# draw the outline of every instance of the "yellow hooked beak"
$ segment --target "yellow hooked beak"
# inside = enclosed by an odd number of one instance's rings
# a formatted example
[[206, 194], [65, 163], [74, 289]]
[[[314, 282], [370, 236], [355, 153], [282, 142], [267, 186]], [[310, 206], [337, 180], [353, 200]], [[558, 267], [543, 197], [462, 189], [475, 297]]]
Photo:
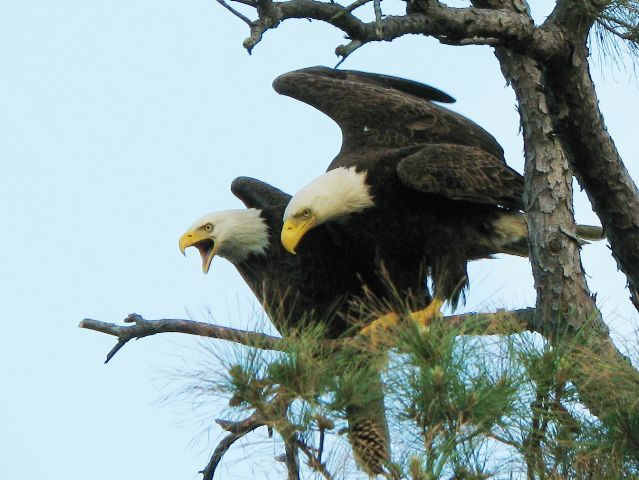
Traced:
[[204, 230], [197, 229], [192, 231], [188, 231], [181, 236], [179, 240], [179, 248], [183, 255], [186, 255], [185, 250], [189, 247], [194, 247], [198, 249], [202, 258], [202, 269], [205, 274], [208, 273], [213, 258], [216, 254], [218, 249], [218, 243], [208, 235]]
[[316, 221], [315, 217], [311, 217], [304, 219], [292, 218], [285, 221], [281, 233], [281, 242], [283, 246], [289, 253], [294, 254], [297, 246], [305, 234], [315, 225]]

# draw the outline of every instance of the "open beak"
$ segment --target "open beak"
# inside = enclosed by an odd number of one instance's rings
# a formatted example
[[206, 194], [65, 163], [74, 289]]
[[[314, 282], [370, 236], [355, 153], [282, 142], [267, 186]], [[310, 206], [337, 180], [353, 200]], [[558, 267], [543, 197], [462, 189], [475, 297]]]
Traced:
[[202, 269], [205, 274], [208, 273], [213, 258], [216, 254], [219, 246], [215, 240], [207, 236], [204, 232], [194, 231], [189, 231], [182, 235], [179, 240], [179, 248], [183, 255], [186, 255], [185, 250], [190, 247], [194, 247], [198, 249], [202, 258]]
[[281, 242], [284, 248], [291, 254], [296, 254], [295, 249], [305, 234], [314, 226], [316, 222], [314, 217], [304, 220], [292, 219], [286, 220], [281, 231]]

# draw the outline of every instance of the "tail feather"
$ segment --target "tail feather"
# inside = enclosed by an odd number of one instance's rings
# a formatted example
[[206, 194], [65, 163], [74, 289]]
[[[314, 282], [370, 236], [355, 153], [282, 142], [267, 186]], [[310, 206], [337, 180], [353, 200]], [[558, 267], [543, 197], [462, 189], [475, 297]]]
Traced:
[[[505, 253], [525, 257], [529, 256], [528, 233], [527, 225], [524, 214], [508, 213], [500, 216], [493, 224], [495, 231], [495, 235], [492, 240], [492, 246], [497, 253]], [[602, 227], [583, 225], [577, 225], [576, 231], [577, 239], [581, 245], [587, 244], [591, 241], [597, 241], [607, 238]]]
[[577, 225], [577, 237], [582, 240], [598, 241], [606, 238], [606, 235], [602, 227], [593, 226], [585, 225]]

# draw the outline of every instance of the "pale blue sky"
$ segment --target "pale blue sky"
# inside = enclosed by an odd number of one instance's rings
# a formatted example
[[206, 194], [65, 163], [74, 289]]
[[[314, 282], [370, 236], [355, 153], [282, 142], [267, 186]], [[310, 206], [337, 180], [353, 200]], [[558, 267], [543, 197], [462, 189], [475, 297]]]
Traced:
[[[164, 372], [187, 371], [206, 362], [219, 369], [194, 337], [159, 335], [127, 345], [107, 367], [101, 364], [114, 339], [76, 328], [84, 316], [114, 322], [135, 311], [148, 318], [185, 317], [207, 320], [211, 311], [217, 323], [243, 326], [254, 323], [252, 296], [230, 264], [216, 258], [208, 276], [203, 276], [195, 251], [184, 260], [177, 248], [177, 238], [192, 220], [211, 210], [240, 207], [227, 186], [238, 175], [252, 175], [292, 192], [323, 171], [340, 146], [339, 130], [330, 120], [307, 106], [276, 94], [269, 85], [282, 72], [316, 64], [335, 65], [334, 47], [343, 41], [341, 33], [321, 24], [287, 23], [266, 35], [251, 57], [240, 47], [247, 27], [213, 1], [79, 0], [12, 2], [0, 0], [0, 217], [4, 226], [0, 242], [0, 301], [3, 319], [0, 354], [4, 382], [0, 401], [0, 476], [3, 480], [60, 479], [196, 479], [219, 432], [201, 433], [223, 405], [215, 404], [193, 413], [191, 404], [158, 402], [183, 382]], [[478, 122], [498, 138], [512, 167], [522, 170], [522, 147], [512, 91], [506, 86], [489, 47], [446, 47], [426, 38], [408, 37], [394, 42], [363, 47], [343, 67], [393, 74], [429, 83], [458, 98], [453, 108]], [[639, 176], [636, 114], [639, 104], [636, 80], [606, 64], [593, 71], [608, 127], [635, 179]], [[468, 309], [532, 305], [534, 295], [527, 260], [502, 258], [473, 264]], [[635, 329], [636, 315], [627, 301], [623, 280], [603, 243], [584, 248], [584, 262], [609, 324], [625, 337]], [[258, 431], [249, 438], [259, 443], [242, 448], [222, 468], [222, 478], [279, 478], [279, 467], [270, 459], [282, 449]], [[581, 222], [597, 222], [580, 194], [577, 210]], [[385, 10], [404, 8], [402, 3], [386, 0]]]

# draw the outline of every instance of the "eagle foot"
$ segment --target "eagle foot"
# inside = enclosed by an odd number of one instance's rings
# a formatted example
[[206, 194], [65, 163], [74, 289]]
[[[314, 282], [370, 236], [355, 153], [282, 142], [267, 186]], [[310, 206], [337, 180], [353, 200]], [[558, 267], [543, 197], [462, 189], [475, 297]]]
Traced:
[[[378, 318], [365, 327], [360, 330], [360, 334], [368, 339], [373, 346], [377, 346], [389, 342], [388, 332], [397, 326], [403, 317], [399, 316], [397, 313], [391, 312]], [[435, 297], [427, 307], [418, 311], [412, 312], [407, 316], [421, 329], [425, 328], [434, 320], [442, 317], [441, 308], [444, 302], [441, 298]]]
[[438, 319], [443, 317], [441, 310], [444, 300], [435, 296], [427, 307], [421, 310], [411, 313], [412, 319], [422, 328], [427, 327], [432, 320]]
[[360, 330], [360, 335], [367, 337], [374, 346], [377, 346], [387, 341], [387, 332], [399, 323], [400, 318], [396, 313], [391, 312], [376, 319], [368, 325]]

